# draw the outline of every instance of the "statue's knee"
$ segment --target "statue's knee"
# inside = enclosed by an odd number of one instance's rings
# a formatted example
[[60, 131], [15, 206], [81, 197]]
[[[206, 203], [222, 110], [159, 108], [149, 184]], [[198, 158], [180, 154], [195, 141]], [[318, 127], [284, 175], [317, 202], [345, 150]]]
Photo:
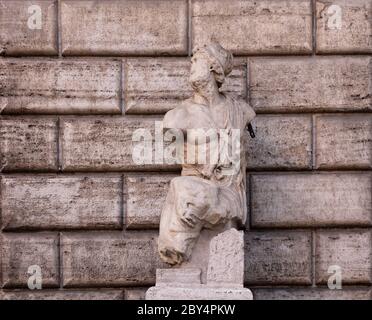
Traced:
[[192, 228], [194, 228], [200, 220], [198, 216], [198, 211], [194, 204], [190, 202], [186, 202], [183, 207], [182, 210], [182, 212], [180, 212], [180, 217], [183, 222], [188, 226]]

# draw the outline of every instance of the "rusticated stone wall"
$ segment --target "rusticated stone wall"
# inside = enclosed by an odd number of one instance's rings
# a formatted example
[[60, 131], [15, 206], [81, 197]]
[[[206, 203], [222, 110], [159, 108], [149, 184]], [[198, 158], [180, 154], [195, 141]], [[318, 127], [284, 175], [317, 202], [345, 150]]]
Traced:
[[[372, 0], [175, 0], [104, 1], [44, 0], [0, 0], [0, 117], [1, 219], [1, 299], [141, 299], [146, 288], [154, 284], [156, 267], [163, 267], [156, 252], [156, 241], [159, 216], [170, 179], [179, 174], [179, 168], [160, 164], [136, 165], [131, 158], [132, 134], [136, 128], [154, 128], [154, 122], [192, 93], [188, 83], [189, 56], [194, 45], [206, 41], [213, 35], [236, 55], [236, 66], [223, 89], [249, 101], [258, 114], [254, 124], [257, 136], [247, 147], [249, 220], [246, 233], [246, 286], [253, 289], [255, 299], [372, 299]], [[28, 290], [28, 267], [41, 266], [43, 290]], [[329, 266], [339, 266], [342, 273], [342, 290], [328, 290]]]

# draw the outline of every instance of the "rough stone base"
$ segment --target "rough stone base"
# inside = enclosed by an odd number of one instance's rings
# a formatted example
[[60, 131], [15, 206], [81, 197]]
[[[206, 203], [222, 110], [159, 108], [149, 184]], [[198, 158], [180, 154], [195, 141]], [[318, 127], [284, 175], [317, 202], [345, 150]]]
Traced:
[[181, 266], [168, 269], [156, 269], [156, 286], [149, 289], [146, 293], [146, 300], [253, 300], [253, 296], [250, 290], [243, 287], [244, 275], [244, 251], [243, 232], [232, 228], [221, 233], [217, 231], [210, 231], [204, 230], [194, 250], [191, 261], [185, 263]]
[[211, 287], [206, 285], [202, 285], [199, 287], [169, 287], [171, 286], [162, 287], [158, 286], [152, 287], [146, 292], [146, 300], [253, 300], [253, 296], [251, 291], [246, 288], [221, 288]]

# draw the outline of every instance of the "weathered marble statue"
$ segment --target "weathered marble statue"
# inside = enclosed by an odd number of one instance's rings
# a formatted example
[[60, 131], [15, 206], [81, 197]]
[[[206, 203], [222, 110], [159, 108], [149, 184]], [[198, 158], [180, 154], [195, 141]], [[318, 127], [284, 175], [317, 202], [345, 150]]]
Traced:
[[[236, 230], [246, 222], [246, 165], [244, 157], [244, 140], [247, 127], [255, 116], [253, 109], [245, 102], [221, 93], [219, 89], [233, 68], [233, 55], [215, 42], [212, 43], [195, 49], [191, 61], [190, 82], [194, 91], [193, 97], [187, 100], [181, 105], [166, 114], [163, 121], [164, 129], [181, 130], [185, 136], [190, 133], [190, 129], [206, 129], [225, 130], [230, 136], [226, 147], [231, 149], [231, 144], [240, 143], [239, 154], [232, 154], [229, 158], [219, 157], [214, 163], [182, 163], [182, 176], [174, 178], [171, 182], [161, 216], [159, 239], [158, 243], [161, 259], [177, 268], [157, 270], [157, 286], [148, 291], [147, 298], [165, 298], [161, 283], [178, 282], [191, 284], [193, 279], [205, 289], [205, 284], [217, 283], [241, 288], [238, 295], [225, 297], [230, 299], [237, 298], [250, 299], [250, 290], [243, 288], [243, 239], [242, 232]], [[200, 249], [195, 260], [204, 254], [207, 258], [205, 269], [197, 267], [199, 263], [190, 263], [193, 259], [193, 251], [198, 251], [197, 244], [203, 236], [204, 229], [207, 235], [203, 237], [208, 246], [201, 244], [204, 249]], [[220, 293], [213, 296], [196, 294], [194, 289], [183, 287], [182, 292], [190, 290], [186, 298], [223, 298]], [[176, 284], [167, 289], [168, 295], [179, 295]], [[200, 281], [200, 274], [208, 269], [207, 274]], [[235, 255], [238, 262], [234, 260], [228, 261], [230, 255]], [[233, 130], [240, 132], [239, 136], [232, 137]], [[210, 145], [211, 141], [204, 141], [200, 142]], [[157, 288], [160, 282], [160, 295]]]

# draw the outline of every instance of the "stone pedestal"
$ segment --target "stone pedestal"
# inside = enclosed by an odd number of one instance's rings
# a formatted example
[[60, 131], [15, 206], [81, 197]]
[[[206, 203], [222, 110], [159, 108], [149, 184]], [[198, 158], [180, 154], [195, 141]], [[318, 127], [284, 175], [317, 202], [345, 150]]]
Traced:
[[179, 267], [168, 269], [158, 269], [156, 275], [156, 286], [150, 288], [146, 293], [146, 300], [252, 300], [253, 298], [251, 291], [243, 287], [244, 275], [244, 247], [243, 232], [233, 228], [218, 234], [212, 231], [206, 231], [202, 233], [193, 253], [192, 259], [188, 262], [183, 264]]

